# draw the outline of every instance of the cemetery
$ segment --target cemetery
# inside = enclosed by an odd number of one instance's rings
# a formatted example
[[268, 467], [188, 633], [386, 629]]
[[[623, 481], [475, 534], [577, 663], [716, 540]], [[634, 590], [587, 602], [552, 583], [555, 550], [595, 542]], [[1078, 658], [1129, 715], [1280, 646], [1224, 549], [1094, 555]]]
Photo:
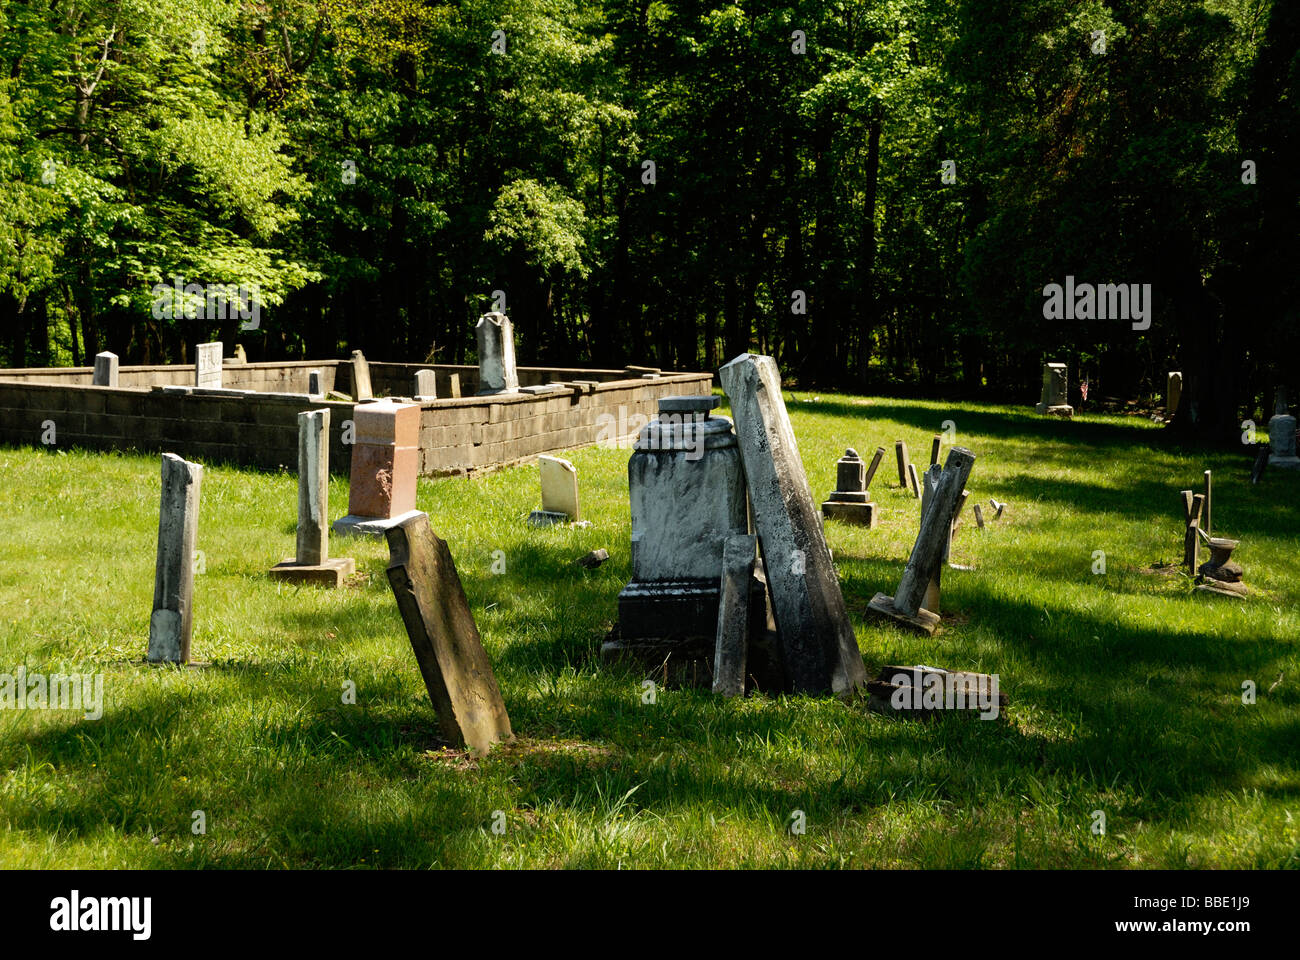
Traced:
[[[1297, 560], [1299, 474], [1275, 463], [1251, 483], [1251, 455], [1150, 447], [1158, 422], [1114, 415], [1043, 417], [1043, 409], [829, 394], [797, 404], [769, 358], [742, 354], [712, 376], [687, 373], [635, 435], [455, 478], [422, 475], [419, 440], [430, 401], [407, 395], [352, 403], [298, 395], [296, 471], [164, 455], [71, 444], [0, 446], [6, 543], [23, 544], [23, 560], [0, 560], [0, 604], [12, 614], [0, 650], [27, 668], [104, 674], [104, 717], [93, 723], [57, 711], [1, 711], [9, 865], [51, 866], [52, 848], [76, 862], [139, 866], [825, 865], [826, 855], [786, 822], [799, 810], [844, 866], [1268, 866], [1286, 863], [1295, 838], [1280, 818], [1295, 771]], [[332, 462], [337, 410], [354, 422], [343, 471]], [[897, 482], [880, 478], [892, 439]], [[1096, 809], [1121, 836], [1091, 832]], [[726, 823], [700, 831], [712, 810], [727, 811]], [[193, 811], [204, 811], [206, 834], [190, 832]], [[1290, 457], [1285, 437], [1265, 446]], [[1168, 507], [1181, 499], [1181, 532]]]
[[[1268, 0], [760, 3], [149, 1], [145, 3], [8, 3], [0, 9], [0, 869], [61, 883], [69, 871], [212, 871], [126, 877], [157, 886], [159, 934], [193, 940], [194, 916], [218, 899], [180, 889], [192, 880], [325, 870], [363, 938], [422, 893], [403, 870], [514, 870], [531, 889], [494, 907], [540, 906], [532, 870], [887, 870], [876, 886], [914, 905], [967, 878], [902, 871], [1021, 870], [1040, 902], [980, 877], [991, 921], [1028, 915], [1060, 932], [1110, 922], [1105, 896], [1068, 896], [1036, 874], [1212, 870], [1230, 880], [1160, 894], [1245, 899], [1232, 872], [1300, 869], [1300, 144], [1300, 4]], [[73, 923], [82, 892], [93, 915], [116, 898], [71, 882], [47, 932], [111, 933]], [[342, 871], [392, 871], [377, 911], [350, 895]], [[284, 938], [343, 926], [302, 922], [291, 899], [260, 911]]]

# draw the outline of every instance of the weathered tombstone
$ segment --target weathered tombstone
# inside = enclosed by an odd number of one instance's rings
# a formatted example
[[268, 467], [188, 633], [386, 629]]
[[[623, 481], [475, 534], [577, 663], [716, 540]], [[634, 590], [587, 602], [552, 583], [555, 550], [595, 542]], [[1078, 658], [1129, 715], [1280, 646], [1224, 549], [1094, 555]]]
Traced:
[[241, 344], [237, 344], [234, 353], [233, 362], [240, 364], [245, 364], [248, 362], [246, 352], [244, 346]]
[[954, 446], [950, 450], [928, 509], [923, 511], [921, 528], [894, 597], [877, 592], [869, 605], [869, 611], [931, 635], [937, 627], [941, 618], [921, 605], [943, 562], [944, 553], [957, 505], [973, 467], [975, 455], [964, 447]]
[[577, 560], [577, 563], [585, 568], [594, 569], [600, 566], [609, 559], [609, 554], [607, 550], [603, 548], [598, 548], [590, 552]]
[[[655, 671], [661, 671], [665, 680], [698, 684], [712, 673], [716, 652], [725, 543], [750, 532], [743, 465], [731, 419], [709, 413], [719, 402], [718, 396], [661, 397], [658, 418], [641, 429], [628, 464], [632, 577], [618, 596], [618, 627], [601, 649], [603, 657], [632, 659]], [[763, 690], [785, 688], [763, 574], [757, 569], [749, 579], [748, 672]]]
[[1000, 678], [995, 675], [957, 671], [923, 665], [909, 667], [886, 665], [868, 686], [869, 695], [868, 708], [876, 712], [919, 718], [932, 719], [957, 711], [980, 711], [983, 718], [996, 719], [1010, 700], [1000, 689]]
[[1072, 417], [1073, 409], [1068, 402], [1068, 382], [1066, 365], [1061, 363], [1045, 363], [1043, 369], [1042, 398], [1035, 408], [1039, 414]]
[[450, 387], [449, 385], [449, 396], [453, 398], [460, 398], [462, 395], [461, 390], [460, 377], [459, 373], [451, 373], [449, 376]]
[[984, 529], [984, 525], [985, 527], [981, 505], [977, 503], [974, 505], [973, 510], [978, 529]]
[[[923, 525], [926, 512], [932, 507], [942, 473], [942, 467], [934, 462], [927, 470], [920, 484], [922, 491], [921, 521]], [[926, 610], [937, 615], [941, 614], [940, 605], [941, 577], [944, 563], [940, 563], [936, 568], [927, 586], [924, 598], [921, 605]], [[951, 541], [951, 523], [944, 548], [943, 559], [946, 561]], [[913, 465], [912, 472], [916, 473]]]
[[771, 592], [786, 673], [794, 692], [846, 694], [866, 683], [865, 670], [799, 454], [795, 435], [786, 410], [776, 363], [771, 357], [743, 354], [722, 367], [719, 374], [734, 414], [747, 485]]
[[195, 388], [213, 388], [220, 389], [222, 385], [222, 352], [223, 348], [221, 342], [210, 342], [196, 345]]
[[330, 410], [323, 409], [298, 413], [299, 438], [298, 461], [298, 516], [295, 557], [281, 562], [270, 570], [272, 578], [290, 581], [315, 583], [335, 588], [342, 586], [344, 578], [356, 572], [353, 558], [330, 558], [328, 548], [329, 519], [328, 515], [329, 445]]
[[1183, 377], [1180, 371], [1168, 372], [1167, 381], [1165, 411], [1166, 419], [1172, 418], [1176, 413], [1180, 402], [1183, 383]]
[[531, 511], [527, 522], [535, 527], [581, 520], [579, 508], [577, 470], [569, 460], [544, 455], [538, 457], [542, 499], [542, 509]]
[[419, 454], [420, 406], [384, 399], [355, 406], [353, 410], [354, 436], [351, 459], [348, 515], [335, 522], [333, 528], [335, 533], [380, 536], [415, 512]]
[[1211, 553], [1211, 558], [1197, 568], [1197, 590], [1240, 598], [1248, 597], [1248, 589], [1243, 582], [1243, 570], [1240, 564], [1232, 559], [1233, 551], [1240, 545], [1239, 541], [1223, 538], [1205, 537]]
[[1198, 551], [1199, 545], [1198, 532], [1205, 499], [1203, 494], [1192, 494], [1192, 490], [1182, 491], [1185, 518], [1184, 563], [1188, 570], [1188, 575], [1195, 576], [1198, 564]]
[[1268, 464], [1270, 457], [1270, 447], [1260, 443], [1255, 443], [1256, 452], [1250, 479], [1252, 484], [1257, 484], [1262, 477]]
[[436, 372], [430, 369], [423, 369], [416, 372], [414, 379], [414, 392], [413, 396], [416, 401], [425, 401], [436, 400]]
[[308, 373], [308, 393], [312, 398], [324, 396], [323, 378], [323, 374], [321, 370], [310, 370]]
[[882, 461], [885, 451], [885, 447], [878, 447], [866, 472], [864, 483], [864, 489], [869, 490], [870, 485]]
[[837, 461], [837, 477], [836, 488], [821, 505], [823, 516], [872, 528], [876, 526], [875, 504], [869, 501], [865, 476], [865, 465], [855, 450], [848, 448], [844, 457]]
[[97, 354], [95, 358], [92, 384], [98, 386], [119, 387], [119, 359], [117, 355], [111, 352], [106, 351]]
[[356, 402], [366, 401], [373, 398], [373, 393], [368, 362], [361, 350], [353, 350], [351, 356], [352, 388], [353, 397]]
[[990, 498], [989, 503], [994, 512], [994, 520], [1000, 520], [1007, 505], [1005, 502], [996, 501], [996, 499]]
[[930, 465], [938, 464], [942, 440], [941, 434], [933, 437], [931, 449], [930, 461]]
[[731, 697], [744, 695], [749, 637], [751, 581], [756, 560], [756, 537], [747, 534], [729, 537], [724, 544], [712, 688], [713, 693]]
[[476, 327], [479, 359], [479, 385], [478, 396], [514, 392], [519, 389], [515, 359], [513, 327], [507, 316], [496, 311], [481, 316]]
[[161, 489], [154, 600], [150, 623], [147, 659], [151, 662], [189, 663], [192, 636], [194, 568], [201, 481], [203, 470], [201, 465], [188, 462], [176, 454], [163, 453], [161, 464]]
[[1300, 469], [1300, 460], [1297, 456], [1297, 444], [1296, 439], [1297, 419], [1287, 413], [1287, 396], [1285, 387], [1277, 387], [1275, 401], [1275, 413], [1268, 423], [1271, 452], [1268, 463], [1270, 467], [1289, 469]]
[[914, 464], [908, 463], [907, 470], [910, 488], [915, 499], [921, 499], [921, 491], [917, 472]]
[[509, 718], [447, 543], [433, 534], [427, 514], [418, 512], [385, 531], [390, 553], [387, 575], [444, 738], [455, 745], [468, 747], [475, 756], [487, 752], [494, 743], [514, 739]]
[[907, 469], [909, 462], [910, 464], [908, 449], [906, 443], [902, 440], [897, 440], [895, 444], [895, 449], [899, 482], [899, 487], [905, 490], [909, 488], [909, 479]]

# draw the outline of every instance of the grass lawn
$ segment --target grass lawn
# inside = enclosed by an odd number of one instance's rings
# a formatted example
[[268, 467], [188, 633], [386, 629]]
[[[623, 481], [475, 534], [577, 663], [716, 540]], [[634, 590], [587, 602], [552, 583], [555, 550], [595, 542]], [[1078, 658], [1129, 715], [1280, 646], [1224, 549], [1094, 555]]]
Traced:
[[[208, 465], [203, 479], [193, 655], [204, 666], [146, 667], [159, 494], [159, 457], [0, 447], [0, 671], [103, 673], [106, 711], [98, 721], [65, 711], [0, 710], [0, 867], [1300, 867], [1300, 474], [1270, 473], [1252, 488], [1246, 455], [1172, 450], [1144, 420], [1082, 415], [1074, 423], [1038, 419], [1031, 409], [822, 395], [819, 403], [789, 402], [814, 498], [825, 498], [844, 447], [889, 449], [872, 488], [883, 519], [874, 532], [829, 522], [826, 529], [869, 675], [887, 663], [920, 663], [997, 673], [1011, 704], [996, 723], [960, 715], [929, 723], [880, 716], [831, 698], [759, 697], [727, 702], [700, 690], [665, 690], [643, 705], [639, 673], [596, 656], [629, 573], [628, 450], [574, 451], [589, 529], [529, 529], [522, 518], [540, 503], [535, 464], [476, 479], [421, 480], [417, 503], [451, 547], [519, 739], [477, 762], [444, 747], [386, 578], [384, 543], [331, 538], [332, 553], [357, 558], [357, 582], [341, 592], [274, 583], [265, 571], [293, 553], [297, 478]], [[1008, 501], [1005, 517], [979, 532], [968, 511], [952, 557], [977, 569], [943, 575], [944, 631], [930, 639], [864, 617], [871, 595], [894, 590], [918, 525], [919, 503], [895, 487], [892, 441], [905, 438], [920, 469], [943, 420], [978, 457], [969, 486], [975, 499]], [[1246, 603], [1196, 594], [1176, 565], [1182, 553], [1180, 489], [1199, 486], [1203, 468], [1215, 470], [1214, 533], [1241, 539], [1237, 555], [1256, 594]], [[612, 559], [594, 571], [573, 561], [600, 546]], [[332, 516], [346, 512], [346, 479], [331, 483]], [[806, 813], [806, 834], [788, 831], [794, 810]], [[1257, 703], [1243, 705], [1243, 681], [1257, 685]], [[1096, 810], [1106, 816], [1106, 834], [1091, 832]], [[1105, 551], [1105, 575], [1093, 574], [1095, 551]], [[190, 829], [201, 809], [207, 833]]]

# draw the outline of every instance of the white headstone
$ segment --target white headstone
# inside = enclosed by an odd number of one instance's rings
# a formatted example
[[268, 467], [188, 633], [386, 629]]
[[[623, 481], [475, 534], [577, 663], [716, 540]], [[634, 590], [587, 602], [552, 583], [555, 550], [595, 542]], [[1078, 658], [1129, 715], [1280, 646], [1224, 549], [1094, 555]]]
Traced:
[[424, 401], [437, 399], [436, 390], [436, 372], [430, 369], [423, 369], [416, 372], [414, 379], [414, 399], [418, 401]]
[[223, 347], [221, 342], [211, 342], [198, 345], [196, 349], [196, 371], [195, 386], [201, 388], [222, 388], [222, 355]]
[[580, 517], [576, 469], [571, 462], [563, 459], [543, 455], [538, 458], [540, 471], [542, 495], [542, 511], [549, 513], [561, 513], [566, 515], [573, 521], [580, 521]]
[[299, 440], [298, 520], [296, 546], [296, 559], [299, 564], [321, 565], [328, 557], [328, 452], [330, 413], [328, 409], [303, 411], [298, 414]]
[[96, 355], [94, 364], [93, 385], [115, 387], [119, 386], [119, 359], [117, 355], [111, 352], [105, 351]]

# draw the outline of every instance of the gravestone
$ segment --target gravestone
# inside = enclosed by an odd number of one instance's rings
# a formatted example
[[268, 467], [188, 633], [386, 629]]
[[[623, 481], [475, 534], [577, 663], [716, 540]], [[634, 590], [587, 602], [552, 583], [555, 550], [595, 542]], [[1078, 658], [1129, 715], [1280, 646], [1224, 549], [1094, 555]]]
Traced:
[[119, 387], [119, 359], [117, 355], [111, 352], [106, 351], [97, 354], [95, 358], [92, 384], [98, 386]]
[[492, 312], [480, 317], [476, 327], [479, 359], [479, 383], [478, 396], [516, 392], [519, 386], [516, 369], [513, 330], [511, 322], [505, 314]]
[[744, 695], [749, 637], [751, 582], [756, 560], [756, 538], [752, 535], [737, 535], [727, 539], [724, 544], [716, 645], [713, 674], [712, 691], [716, 694], [731, 697]]
[[418, 405], [384, 399], [354, 406], [353, 410], [354, 440], [351, 459], [348, 515], [335, 522], [333, 528], [335, 533], [379, 536], [416, 512], [416, 485], [419, 463], [419, 447], [420, 409]]
[[1196, 590], [1239, 598], [1244, 598], [1249, 595], [1248, 587], [1243, 583], [1243, 570], [1239, 562], [1232, 559], [1233, 551], [1240, 545], [1240, 541], [1223, 538], [1215, 538], [1205, 537], [1211, 553], [1210, 559], [1198, 566]]
[[569, 460], [543, 455], [538, 457], [542, 499], [542, 509], [531, 511], [527, 522], [534, 526], [545, 526], [560, 523], [580, 521], [577, 474], [576, 469]]
[[[836, 489], [829, 494], [821, 506], [823, 516], [872, 528], [876, 526], [875, 504], [869, 501], [866, 478], [865, 465], [855, 450], [848, 448], [844, 457], [837, 461], [837, 476]], [[877, 450], [877, 459], [882, 451]]]
[[315, 398], [324, 396], [323, 377], [323, 372], [320, 370], [310, 370], [308, 373], [308, 395]]
[[201, 465], [188, 462], [176, 454], [163, 453], [161, 463], [161, 488], [154, 599], [150, 623], [147, 659], [151, 662], [189, 663], [192, 636], [194, 568], [201, 481], [203, 470]]
[[272, 578], [296, 582], [308, 582], [336, 588], [341, 587], [345, 578], [356, 572], [353, 558], [330, 558], [328, 548], [328, 502], [330, 410], [301, 411], [298, 415], [299, 439], [298, 462], [298, 517], [295, 557], [279, 563], [269, 571]]
[[462, 395], [461, 390], [460, 377], [459, 373], [451, 373], [449, 376], [449, 396], [452, 398], [461, 398]]
[[933, 437], [931, 448], [930, 465], [934, 465], [938, 464], [940, 454], [942, 438], [939, 434]]
[[351, 354], [352, 387], [353, 399], [357, 402], [367, 401], [373, 398], [372, 386], [368, 362], [361, 350], [354, 350]]
[[899, 482], [899, 486], [903, 489], [908, 489], [909, 485], [909, 479], [907, 469], [910, 462], [908, 449], [906, 443], [902, 440], [897, 440], [895, 444], [895, 449]]
[[[749, 535], [749, 519], [743, 467], [731, 419], [710, 414], [719, 402], [718, 396], [661, 397], [658, 418], [641, 428], [628, 463], [632, 578], [618, 595], [618, 625], [602, 648], [603, 657], [633, 659], [670, 680], [698, 684], [714, 675], [725, 546], [732, 538]], [[747, 670], [761, 688], [777, 690], [785, 688], [763, 575], [756, 569], [748, 580]]]
[[914, 464], [909, 463], [907, 469], [910, 488], [915, 499], [920, 499], [921, 495], [920, 485], [917, 472]]
[[197, 345], [196, 349], [195, 382], [194, 387], [222, 389], [222, 352], [223, 348], [221, 342], [211, 342]]
[[1275, 405], [1275, 412], [1268, 425], [1271, 454], [1267, 465], [1284, 469], [1300, 469], [1300, 460], [1297, 456], [1296, 441], [1297, 419], [1287, 413], [1287, 397], [1285, 387], [1279, 387], [1276, 392]]
[[1042, 398], [1035, 408], [1039, 414], [1072, 417], [1074, 411], [1068, 402], [1068, 381], [1066, 365], [1061, 363], [1044, 363], [1043, 370]]
[[885, 447], [878, 447], [867, 470], [864, 482], [864, 489], [869, 490], [872, 481], [882, 461], [885, 451]]
[[1183, 383], [1183, 376], [1181, 372], [1168, 372], [1165, 403], [1165, 415], [1166, 419], [1172, 418], [1176, 413], [1180, 402]]
[[743, 354], [720, 368], [721, 383], [731, 402], [752, 510], [772, 598], [784, 666], [791, 690], [798, 692], [847, 694], [866, 682], [865, 670], [805, 474], [783, 398], [778, 370], [772, 357]]
[[467, 747], [475, 755], [485, 754], [493, 744], [514, 739], [509, 718], [448, 545], [433, 533], [426, 513], [418, 512], [385, 531], [390, 553], [387, 575], [444, 738], [456, 746]]
[[414, 379], [414, 400], [419, 401], [425, 401], [436, 400], [436, 372], [430, 369], [423, 369], [416, 372]]
[[234, 355], [232, 359], [234, 363], [241, 364], [245, 364], [248, 362], [246, 352], [244, 346], [241, 344], [236, 344]]
[[985, 527], [981, 505], [977, 503], [974, 505], [973, 510], [978, 529], [984, 529], [984, 525]]
[[892, 597], [879, 592], [873, 597], [868, 609], [875, 614], [932, 635], [940, 622], [939, 616], [923, 607], [923, 602], [943, 563], [953, 520], [975, 460], [975, 455], [966, 448], [955, 446], [950, 449], [927, 510], [923, 508], [921, 528], [896, 592]]

